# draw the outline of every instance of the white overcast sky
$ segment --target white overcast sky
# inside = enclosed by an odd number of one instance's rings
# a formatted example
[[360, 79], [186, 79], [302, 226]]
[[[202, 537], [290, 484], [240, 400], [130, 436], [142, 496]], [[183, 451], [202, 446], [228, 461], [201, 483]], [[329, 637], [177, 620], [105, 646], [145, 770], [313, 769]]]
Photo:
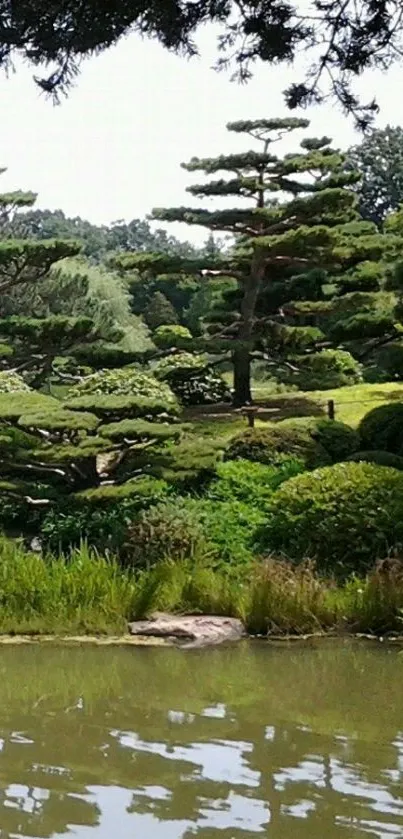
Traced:
[[[229, 73], [217, 73], [211, 68], [215, 55], [215, 32], [208, 28], [199, 39], [202, 57], [186, 60], [168, 53], [158, 43], [131, 36], [101, 55], [84, 62], [81, 74], [69, 97], [56, 107], [41, 95], [32, 80], [32, 69], [22, 65], [12, 77], [0, 76], [0, 95], [2, 122], [0, 164], [8, 168], [1, 180], [1, 189], [31, 189], [38, 193], [37, 207], [63, 210], [69, 216], [79, 215], [95, 223], [109, 223], [114, 220], [144, 217], [155, 206], [175, 206], [194, 203], [185, 191], [186, 185], [192, 182], [192, 176], [179, 167], [194, 155], [205, 156], [245, 148], [245, 139], [229, 134], [225, 128], [226, 122], [241, 118], [287, 116], [281, 93], [295, 75], [288, 69], [256, 66], [253, 80], [242, 86], [230, 82]], [[376, 95], [381, 108], [377, 126], [403, 124], [402, 67], [383, 74], [367, 73], [359, 84], [366, 100]], [[334, 105], [329, 104], [298, 114], [311, 119], [310, 136], [328, 134], [343, 149], [357, 139], [352, 124]], [[190, 229], [183, 225], [171, 225], [169, 230], [181, 238], [204, 240], [206, 231]]]

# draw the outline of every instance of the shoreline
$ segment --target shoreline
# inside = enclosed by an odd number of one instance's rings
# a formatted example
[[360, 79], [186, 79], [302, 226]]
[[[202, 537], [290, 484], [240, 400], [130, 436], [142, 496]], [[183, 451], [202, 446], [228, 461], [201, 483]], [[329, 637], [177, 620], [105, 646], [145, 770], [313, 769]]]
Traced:
[[[143, 636], [126, 634], [117, 636], [110, 635], [86, 635], [16, 634], [0, 634], [0, 646], [8, 646], [35, 645], [39, 644], [77, 646], [124, 647], [163, 647], [185, 649], [190, 647], [181, 639], [170, 637]], [[209, 642], [198, 645], [197, 649], [212, 648], [243, 642], [264, 642], [268, 644], [305, 643], [312, 641], [340, 641], [344, 640], [369, 641], [396, 646], [403, 646], [403, 635], [379, 636], [374, 634], [337, 632], [325, 632], [302, 635], [295, 634], [283, 635], [269, 635], [265, 636], [247, 635], [239, 639], [228, 641]]]

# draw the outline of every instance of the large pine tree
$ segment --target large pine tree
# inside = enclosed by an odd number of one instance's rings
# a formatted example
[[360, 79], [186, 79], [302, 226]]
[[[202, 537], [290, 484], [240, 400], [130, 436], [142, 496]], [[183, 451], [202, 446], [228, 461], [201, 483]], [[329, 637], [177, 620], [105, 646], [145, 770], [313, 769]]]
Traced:
[[[300, 274], [300, 297], [310, 299], [313, 283], [302, 284], [314, 268], [338, 272], [364, 260], [378, 260], [382, 253], [383, 243], [375, 228], [360, 222], [356, 207], [357, 199], [351, 188], [360, 176], [349, 170], [344, 155], [331, 147], [329, 138], [304, 138], [295, 152], [278, 156], [273, 145], [290, 133], [308, 127], [308, 121], [297, 119], [264, 119], [252, 121], [238, 121], [227, 126], [229, 131], [252, 139], [259, 148], [210, 158], [195, 158], [182, 166], [189, 172], [201, 171], [212, 178], [203, 183], [190, 186], [187, 190], [195, 197], [237, 199], [238, 204], [232, 208], [214, 209], [187, 207], [154, 210], [155, 218], [166, 221], [179, 221], [236, 236], [236, 245], [230, 252], [202, 260], [166, 260], [162, 254], [137, 254], [123, 256], [119, 263], [126, 269], [146, 269], [153, 272], [181, 271], [186, 274], [197, 273], [205, 278], [232, 278], [237, 287], [231, 295], [231, 308], [225, 307], [217, 314], [218, 325], [211, 332], [210, 347], [231, 353], [234, 367], [234, 403], [239, 406], [251, 401], [251, 357], [265, 332], [265, 350], [270, 356], [273, 340], [276, 347], [284, 318], [282, 304], [293, 297], [294, 289], [290, 279]], [[277, 303], [267, 306], [267, 299], [272, 288], [277, 290]], [[316, 294], [323, 295], [322, 285]]]

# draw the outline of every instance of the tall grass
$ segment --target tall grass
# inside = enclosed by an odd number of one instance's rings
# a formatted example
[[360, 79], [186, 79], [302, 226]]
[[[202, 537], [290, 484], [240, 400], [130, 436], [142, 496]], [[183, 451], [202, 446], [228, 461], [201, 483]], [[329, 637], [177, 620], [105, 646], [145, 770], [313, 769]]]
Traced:
[[135, 574], [120, 567], [112, 558], [102, 557], [83, 545], [68, 556], [43, 556], [25, 550], [19, 542], [0, 537], [0, 634], [118, 634], [126, 632], [129, 619], [145, 617], [157, 610], [185, 613], [225, 615], [241, 618], [250, 634], [304, 634], [321, 631], [382, 633], [403, 630], [403, 562], [399, 559], [387, 560], [379, 564], [365, 579], [353, 578], [342, 584], [318, 576], [312, 563], [293, 566], [285, 560], [270, 558], [236, 574], [213, 570], [202, 557], [195, 556], [190, 560], [164, 560], [150, 570]]
[[158, 610], [235, 616], [243, 620], [248, 631], [256, 635], [277, 634], [301, 635], [316, 632], [353, 632], [380, 633], [403, 631], [403, 563], [397, 561], [380, 565], [365, 579], [353, 578], [342, 584], [318, 576], [312, 563], [308, 562], [295, 567], [285, 560], [267, 559], [237, 577], [228, 577], [221, 572], [213, 571], [201, 563], [185, 561], [178, 562], [168, 561], [161, 563], [139, 577], [134, 602], [134, 616], [139, 618]]
[[132, 612], [135, 595], [135, 584], [130, 575], [122, 571], [114, 560], [101, 557], [83, 545], [68, 557], [43, 556], [24, 550], [20, 543], [0, 537], [0, 632], [9, 633], [111, 633], [124, 631]]

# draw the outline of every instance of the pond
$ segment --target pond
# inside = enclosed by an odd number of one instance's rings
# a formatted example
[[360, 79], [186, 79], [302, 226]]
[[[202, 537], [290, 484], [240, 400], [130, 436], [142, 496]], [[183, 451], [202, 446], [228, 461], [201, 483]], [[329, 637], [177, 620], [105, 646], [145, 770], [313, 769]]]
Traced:
[[242, 839], [259, 836], [280, 839], [353, 839], [361, 837], [403, 837], [403, 653], [383, 645], [343, 641], [270, 645], [265, 642], [248, 642], [216, 649], [188, 650], [153, 648], [40, 646], [0, 646], [0, 839], [67, 837], [82, 839]]

